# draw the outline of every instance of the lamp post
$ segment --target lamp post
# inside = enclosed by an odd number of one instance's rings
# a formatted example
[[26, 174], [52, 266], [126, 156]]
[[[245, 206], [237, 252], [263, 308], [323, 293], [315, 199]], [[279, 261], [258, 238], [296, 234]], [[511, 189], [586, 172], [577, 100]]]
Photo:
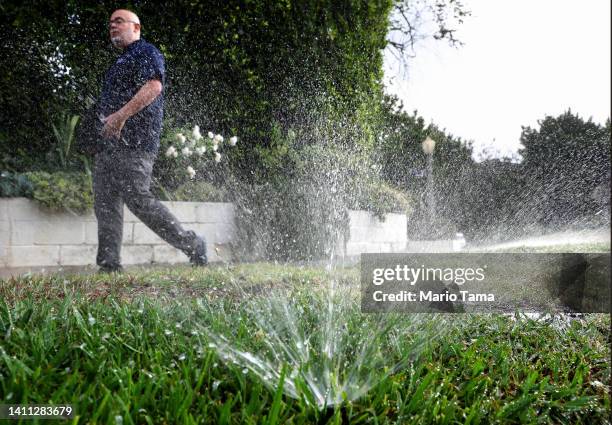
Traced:
[[430, 227], [430, 232], [435, 222], [434, 218], [435, 214], [435, 203], [433, 189], [433, 154], [435, 147], [436, 142], [428, 136], [422, 143], [422, 148], [427, 157], [427, 197], [428, 211]]

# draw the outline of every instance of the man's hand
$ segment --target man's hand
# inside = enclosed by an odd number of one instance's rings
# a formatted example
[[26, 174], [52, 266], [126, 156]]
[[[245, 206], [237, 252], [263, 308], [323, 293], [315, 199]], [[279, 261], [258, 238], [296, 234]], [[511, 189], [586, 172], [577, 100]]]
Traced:
[[101, 134], [104, 138], [113, 139], [119, 139], [122, 129], [125, 124], [126, 120], [121, 112], [117, 111], [103, 119], [104, 125]]
[[155, 99], [162, 91], [162, 83], [158, 80], [150, 80], [142, 86], [133, 98], [126, 104], [122, 108], [103, 119], [104, 125], [100, 135], [107, 138], [119, 139], [123, 127], [129, 118], [140, 111], [145, 107], [152, 103]]

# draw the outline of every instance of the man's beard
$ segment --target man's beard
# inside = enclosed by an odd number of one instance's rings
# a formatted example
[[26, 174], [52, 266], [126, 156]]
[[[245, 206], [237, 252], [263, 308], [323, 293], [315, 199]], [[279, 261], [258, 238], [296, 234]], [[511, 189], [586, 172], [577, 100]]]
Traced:
[[115, 48], [122, 48], [123, 46], [123, 40], [121, 36], [113, 36], [115, 37], [111, 37], [111, 42]]

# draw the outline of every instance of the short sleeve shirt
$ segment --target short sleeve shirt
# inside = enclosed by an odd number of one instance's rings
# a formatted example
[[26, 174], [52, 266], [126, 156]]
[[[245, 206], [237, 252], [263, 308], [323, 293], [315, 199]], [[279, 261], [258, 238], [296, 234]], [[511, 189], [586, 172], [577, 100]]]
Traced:
[[[165, 68], [164, 57], [156, 47], [142, 39], [130, 44], [106, 73], [99, 104], [99, 111], [102, 115], [107, 116], [117, 111], [130, 101], [145, 83], [151, 80], [159, 80], [164, 87], [165, 80]], [[127, 120], [122, 130], [120, 140], [112, 143], [111, 146], [121, 149], [136, 150], [157, 153], [158, 149], [163, 117], [163, 92], [150, 104]]]

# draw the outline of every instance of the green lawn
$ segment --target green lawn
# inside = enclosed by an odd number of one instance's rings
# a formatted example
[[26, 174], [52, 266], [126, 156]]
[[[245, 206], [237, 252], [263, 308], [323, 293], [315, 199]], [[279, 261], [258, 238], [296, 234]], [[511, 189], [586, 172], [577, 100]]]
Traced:
[[514, 246], [506, 248], [488, 248], [485, 250], [474, 249], [473, 252], [485, 251], [487, 252], [530, 253], [577, 253], [610, 252], [610, 243], [602, 242], [595, 242], [593, 243], [573, 243], [543, 246], [530, 246], [526, 245], [518, 246]]
[[0, 282], [0, 404], [72, 403], [78, 413], [74, 423], [374, 423], [610, 423], [610, 315], [593, 315], [567, 323], [497, 315], [362, 315], [354, 287], [360, 281], [357, 268], [326, 273], [323, 269], [261, 264], [230, 267], [222, 266], [200, 269], [181, 267], [135, 270], [119, 276], [86, 275], [18, 278]]

